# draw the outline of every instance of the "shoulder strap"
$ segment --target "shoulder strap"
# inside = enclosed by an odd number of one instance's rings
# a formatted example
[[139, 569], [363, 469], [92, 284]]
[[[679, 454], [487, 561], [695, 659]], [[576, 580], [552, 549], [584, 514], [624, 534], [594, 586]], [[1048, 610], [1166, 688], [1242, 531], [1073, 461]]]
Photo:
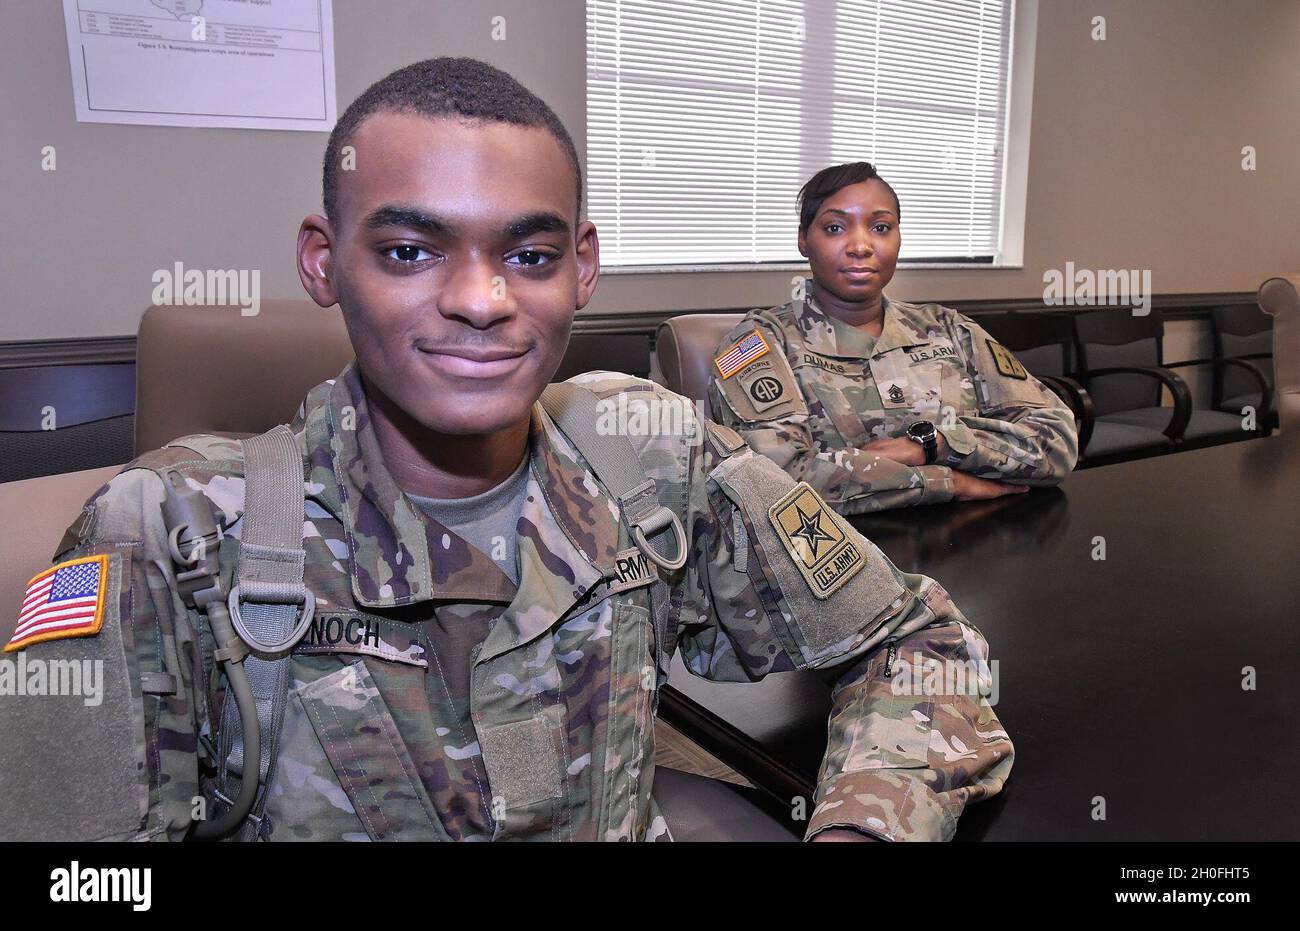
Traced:
[[[303, 581], [305, 558], [303, 546], [304, 494], [302, 459], [296, 436], [287, 425], [280, 425], [261, 435], [243, 441], [245, 468], [245, 498], [236, 582], [227, 600], [233, 625], [252, 651], [243, 662], [253, 691], [261, 735], [258, 777], [262, 785], [243, 831], [245, 840], [266, 836], [262, 820], [289, 688], [290, 651], [310, 626], [315, 600]], [[217, 785], [228, 800], [235, 798], [246, 772], [239, 715], [233, 702], [227, 701], [219, 739], [222, 773]]]
[[[602, 435], [597, 432], [596, 425], [600, 420], [599, 401], [594, 393], [578, 385], [567, 383], [553, 383], [544, 390], [541, 399], [543, 408], [578, 450], [600, 480], [619, 502], [621, 512], [639, 549], [654, 563], [672, 572], [684, 566], [687, 557], [688, 543], [680, 521], [670, 509], [659, 503], [654, 480], [648, 476], [628, 438], [620, 433]], [[667, 554], [668, 543], [660, 532], [666, 529], [672, 529], [675, 543], [675, 555]], [[648, 539], [656, 535], [653, 545]]]

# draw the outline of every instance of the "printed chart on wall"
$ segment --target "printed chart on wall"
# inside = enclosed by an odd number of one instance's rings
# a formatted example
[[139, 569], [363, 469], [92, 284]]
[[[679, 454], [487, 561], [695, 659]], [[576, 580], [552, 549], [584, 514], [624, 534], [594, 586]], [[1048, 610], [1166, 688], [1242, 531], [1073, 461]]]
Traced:
[[252, 128], [328, 132], [337, 120], [331, 0], [63, 0], [78, 121], [178, 126]]

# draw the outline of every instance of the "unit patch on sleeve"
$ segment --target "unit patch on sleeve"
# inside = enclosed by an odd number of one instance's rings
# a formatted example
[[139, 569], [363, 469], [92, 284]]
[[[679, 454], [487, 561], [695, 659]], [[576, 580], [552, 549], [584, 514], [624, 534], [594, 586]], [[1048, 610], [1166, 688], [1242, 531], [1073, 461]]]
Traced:
[[1027, 380], [1027, 372], [1015, 357], [1005, 348], [993, 340], [986, 338], [987, 343], [992, 354], [998, 372], [1004, 376], [1011, 378], [1023, 380]]
[[862, 568], [865, 562], [863, 554], [854, 539], [844, 533], [825, 504], [807, 483], [801, 482], [784, 497], [769, 509], [769, 517], [781, 541], [817, 599], [827, 599]]
[[17, 651], [35, 643], [56, 639], [96, 635], [103, 624], [109, 573], [109, 555], [101, 554], [62, 562], [38, 574], [29, 581], [19, 610], [17, 626], [4, 651], [9, 652]]
[[756, 329], [713, 360], [723, 380], [727, 379], [750, 363], [770, 352], [770, 347], [760, 331]]

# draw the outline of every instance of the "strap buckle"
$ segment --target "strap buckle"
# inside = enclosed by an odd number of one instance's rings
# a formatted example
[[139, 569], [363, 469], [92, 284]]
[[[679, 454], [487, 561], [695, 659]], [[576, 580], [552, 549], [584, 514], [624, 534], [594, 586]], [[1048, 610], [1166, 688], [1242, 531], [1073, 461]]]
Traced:
[[[688, 541], [680, 520], [674, 512], [657, 501], [654, 480], [649, 480], [634, 488], [618, 501], [631, 527], [634, 540], [639, 550], [656, 565], [668, 571], [677, 571], [683, 567], [687, 559]], [[667, 528], [671, 528], [676, 544], [674, 557], [665, 556], [656, 551], [647, 538]]]
[[294, 628], [284, 639], [276, 643], [265, 643], [249, 630], [243, 620], [240, 608], [241, 586], [237, 583], [230, 592], [227, 602], [231, 622], [240, 637], [254, 652], [269, 654], [287, 652], [305, 636], [314, 616], [315, 608], [315, 598], [311, 590], [304, 588], [301, 616]]

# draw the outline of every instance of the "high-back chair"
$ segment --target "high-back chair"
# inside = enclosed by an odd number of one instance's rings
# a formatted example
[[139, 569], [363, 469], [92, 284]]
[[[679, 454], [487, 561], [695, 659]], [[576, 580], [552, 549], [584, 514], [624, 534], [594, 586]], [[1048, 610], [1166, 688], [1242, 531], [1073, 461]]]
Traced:
[[322, 309], [310, 301], [271, 300], [262, 302], [258, 315], [242, 316], [238, 307], [151, 307], [144, 313], [138, 333], [135, 450], [137, 455], [185, 434], [212, 433], [241, 437], [254, 435], [291, 420], [310, 387], [338, 374], [354, 355], [339, 308]]
[[655, 352], [659, 368], [667, 388], [692, 400], [703, 402], [706, 416], [711, 416], [707, 395], [710, 372], [721, 341], [742, 320], [738, 314], [688, 314], [672, 317], [660, 324], [656, 331]]
[[[1276, 426], [1276, 404], [1273, 362], [1273, 320], [1257, 305], [1232, 305], [1212, 308], [1211, 319], [1215, 356], [1214, 360], [1213, 403], [1215, 409], [1240, 416], [1247, 405], [1257, 409], [1261, 431], [1267, 432]], [[1261, 383], [1268, 410], [1260, 410]]]
[[[1110, 441], [1110, 434], [1120, 434], [1128, 446], [1145, 439], [1151, 445], [1139, 455], [1165, 451], [1183, 443], [1193, 416], [1192, 396], [1184, 380], [1160, 364], [1164, 323], [1158, 310], [1152, 309], [1147, 316], [1134, 316], [1128, 308], [1111, 308], [1073, 316], [1080, 369], [1078, 376], [1092, 394], [1097, 424], [1091, 454], [1094, 460], [1119, 461], [1134, 457], [1133, 453], [1097, 449], [1098, 445]], [[1227, 416], [1214, 411], [1217, 429], [1240, 433], [1239, 422], [1223, 423]], [[1172, 408], [1161, 405], [1161, 387], [1168, 389], [1174, 401]]]

